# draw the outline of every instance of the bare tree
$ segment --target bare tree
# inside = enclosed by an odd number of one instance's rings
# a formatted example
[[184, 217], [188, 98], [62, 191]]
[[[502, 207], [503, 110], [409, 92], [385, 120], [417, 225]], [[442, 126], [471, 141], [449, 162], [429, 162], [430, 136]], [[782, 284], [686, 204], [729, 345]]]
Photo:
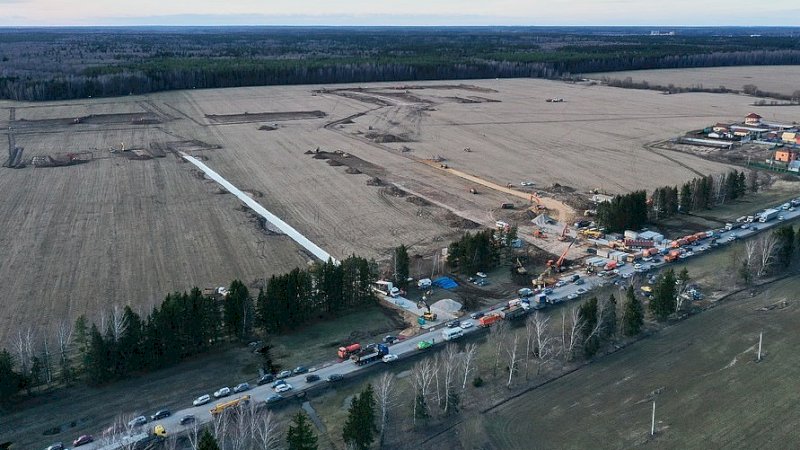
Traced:
[[266, 450], [275, 450], [280, 448], [281, 438], [276, 422], [271, 412], [268, 411], [260, 415], [257, 424], [255, 433], [257, 440], [259, 449]]
[[765, 275], [774, 262], [778, 240], [777, 236], [773, 233], [764, 233], [758, 238], [757, 243], [760, 257], [759, 262], [759, 267], [757, 273], [757, 277], [761, 277]]
[[120, 340], [121, 336], [126, 332], [128, 327], [127, 318], [124, 314], [124, 311], [121, 311], [118, 305], [114, 305], [111, 311], [110, 316], [110, 322], [112, 334], [115, 342]]
[[379, 447], [383, 446], [386, 426], [390, 410], [394, 407], [395, 399], [394, 375], [388, 371], [383, 373], [375, 387], [375, 393], [379, 410]]
[[443, 353], [442, 368], [444, 379], [444, 405], [443, 409], [445, 413], [449, 413], [455, 408], [457, 408], [457, 401], [458, 395], [455, 391], [455, 379], [461, 357], [456, 344], [450, 343], [446, 347]]
[[500, 321], [493, 326], [487, 339], [494, 353], [493, 376], [497, 376], [497, 370], [499, 366], [500, 357], [502, 353], [503, 347], [506, 343], [506, 335], [508, 334], [509, 326], [506, 321]]
[[518, 359], [518, 353], [519, 335], [516, 333], [512, 333], [511, 339], [510, 339], [508, 344], [505, 346], [506, 350], [506, 354], [508, 358], [508, 372], [507, 387], [510, 387], [512, 382], [514, 373], [517, 371]]
[[427, 400], [435, 374], [436, 368], [432, 358], [425, 358], [413, 366], [412, 371], [411, 378], [415, 394], [413, 409], [413, 422], [416, 426], [417, 417], [428, 417], [430, 412], [427, 402]]
[[197, 421], [195, 421], [191, 429], [187, 430], [186, 435], [188, 441], [192, 450], [197, 450], [199, 443], [199, 427]]
[[756, 257], [758, 248], [757, 244], [755, 240], [749, 240], [745, 242], [744, 249], [744, 270], [751, 274], [755, 272], [758, 272], [758, 268], [754, 266], [756, 266], [758, 261]]
[[477, 349], [477, 344], [473, 343], [470, 343], [465, 346], [464, 353], [462, 360], [463, 378], [462, 386], [462, 390], [466, 390], [466, 385], [470, 374], [474, 369], [474, 365], [473, 363], [476, 355]]
[[533, 317], [533, 323], [535, 339], [535, 354], [539, 362], [537, 366], [537, 375], [539, 375], [541, 370], [542, 365], [548, 361], [553, 352], [553, 338], [548, 330], [549, 316], [544, 316], [537, 311]]
[[[14, 338], [12, 345], [17, 357], [17, 361], [20, 368], [20, 374], [25, 377], [30, 376], [30, 371], [34, 354], [34, 337], [33, 330], [29, 327], [24, 332], [19, 330]], [[29, 394], [31, 389], [29, 382], [26, 386]]]
[[574, 355], [575, 348], [579, 345], [580, 339], [580, 330], [583, 324], [580, 315], [578, 306], [574, 306], [569, 312], [568, 314], [562, 309], [562, 350], [565, 361], [571, 361]]
[[527, 318], [525, 324], [525, 377], [527, 381], [529, 374], [529, 368], [532, 352], [535, 352], [535, 323], [534, 325], [535, 316], [539, 314], [537, 310], [535, 313]]

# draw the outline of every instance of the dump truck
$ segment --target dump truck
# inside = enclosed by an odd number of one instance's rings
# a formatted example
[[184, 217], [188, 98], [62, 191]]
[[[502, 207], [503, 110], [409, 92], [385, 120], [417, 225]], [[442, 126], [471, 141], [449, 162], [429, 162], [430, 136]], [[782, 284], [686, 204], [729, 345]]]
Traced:
[[389, 348], [384, 344], [371, 344], [351, 356], [350, 359], [357, 365], [363, 365], [380, 360], [384, 356], [389, 353]]
[[494, 323], [501, 320], [502, 319], [500, 315], [493, 313], [484, 316], [480, 318], [478, 322], [480, 327], [488, 327]]
[[528, 310], [520, 305], [513, 307], [503, 310], [499, 313], [501, 317], [505, 320], [509, 321], [517, 319], [524, 317]]
[[244, 396], [228, 401], [216, 404], [210, 411], [213, 417], [214, 416], [221, 414], [227, 410], [233, 408], [235, 408], [241, 405], [244, 406], [249, 404], [250, 398], [249, 394]]
[[347, 359], [353, 354], [361, 350], [360, 344], [356, 343], [347, 346], [339, 347], [337, 355], [341, 359]]
[[679, 250], [672, 250], [664, 257], [664, 261], [668, 262], [672, 262], [677, 260], [681, 254]]

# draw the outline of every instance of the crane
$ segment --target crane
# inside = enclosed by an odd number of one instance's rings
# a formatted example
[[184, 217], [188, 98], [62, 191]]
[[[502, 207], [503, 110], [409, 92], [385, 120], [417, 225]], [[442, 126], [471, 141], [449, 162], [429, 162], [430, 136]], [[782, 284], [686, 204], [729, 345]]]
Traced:
[[568, 224], [565, 224], [562, 232], [558, 239], [560, 241], [566, 241], [568, 238], [567, 234], [568, 228]]
[[576, 236], [570, 243], [557, 260], [548, 260], [546, 269], [532, 283], [537, 287], [542, 287], [548, 284], [554, 284], [555, 280], [550, 277], [554, 271], [559, 272], [569, 250], [577, 240]]

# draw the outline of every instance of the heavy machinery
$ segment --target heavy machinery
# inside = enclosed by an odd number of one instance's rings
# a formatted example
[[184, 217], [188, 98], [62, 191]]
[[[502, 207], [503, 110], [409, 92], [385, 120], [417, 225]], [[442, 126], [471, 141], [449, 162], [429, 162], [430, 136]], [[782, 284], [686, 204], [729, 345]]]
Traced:
[[340, 359], [345, 359], [349, 358], [353, 354], [359, 352], [361, 348], [360, 344], [356, 343], [347, 346], [339, 347], [337, 354]]
[[561, 234], [558, 238], [558, 240], [563, 242], [567, 240], [569, 238], [567, 234], [568, 229], [568, 225], [566, 224], [565, 224]]
[[588, 228], [590, 229], [585, 229], [580, 231], [580, 233], [584, 235], [585, 237], [592, 238], [596, 239], [601, 238], [604, 236], [603, 232], [596, 228]]
[[540, 229], [536, 229], [535, 231], [534, 229], [533, 235], [535, 238], [539, 238], [544, 239], [546, 236], [544, 232]]
[[229, 409], [237, 407], [241, 405], [244, 406], [249, 404], [250, 399], [250, 395], [245, 395], [236, 399], [221, 403], [216, 404], [210, 411], [213, 417], [224, 412]]
[[576, 236], [570, 243], [557, 260], [549, 260], [547, 263], [547, 268], [541, 273], [537, 279], [533, 280], [533, 284], [538, 288], [542, 288], [548, 285], [553, 285], [556, 281], [551, 275], [555, 272], [560, 272], [562, 269], [562, 265], [569, 250], [577, 240]]
[[380, 360], [385, 355], [389, 353], [389, 348], [384, 344], [371, 344], [354, 354], [349, 358], [357, 365], [363, 365]]
[[521, 262], [519, 258], [516, 258], [516, 273], [520, 275], [525, 275], [527, 274], [527, 270]]
[[536, 203], [536, 206], [531, 206], [531, 210], [537, 213], [546, 211], [548, 209], [542, 203], [540, 198], [536, 192], [530, 194], [530, 202], [531, 204]]

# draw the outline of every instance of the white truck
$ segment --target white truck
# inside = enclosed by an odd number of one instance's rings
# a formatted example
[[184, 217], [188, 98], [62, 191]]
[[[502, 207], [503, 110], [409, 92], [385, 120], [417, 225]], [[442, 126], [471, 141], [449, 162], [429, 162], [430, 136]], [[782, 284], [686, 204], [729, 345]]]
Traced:
[[386, 281], [381, 280], [374, 283], [372, 287], [375, 291], [387, 296], [392, 297], [397, 297], [401, 294], [399, 288], [395, 287], [392, 282]]
[[761, 214], [759, 218], [759, 222], [763, 223], [768, 222], [768, 221], [778, 217], [780, 213], [780, 210], [776, 209], [767, 209]]

